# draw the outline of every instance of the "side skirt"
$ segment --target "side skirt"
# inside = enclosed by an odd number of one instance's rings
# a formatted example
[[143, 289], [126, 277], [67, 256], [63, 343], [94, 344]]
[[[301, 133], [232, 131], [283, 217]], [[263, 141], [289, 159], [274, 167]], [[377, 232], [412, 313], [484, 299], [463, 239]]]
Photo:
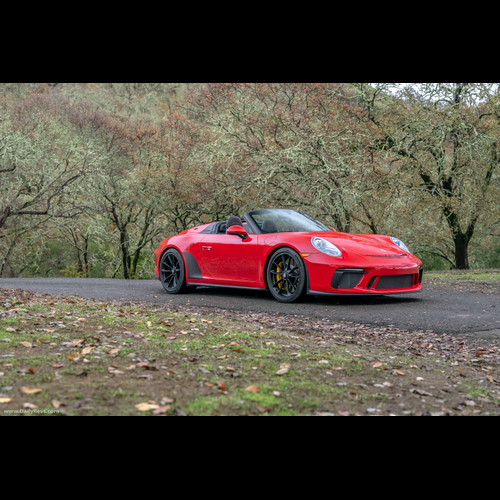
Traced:
[[202, 283], [191, 283], [187, 282], [186, 285], [189, 287], [200, 287], [198, 286], [204, 287], [225, 288], [240, 289], [257, 290], [262, 291], [266, 291], [266, 288], [250, 287], [239, 286], [223, 285], [216, 284]]

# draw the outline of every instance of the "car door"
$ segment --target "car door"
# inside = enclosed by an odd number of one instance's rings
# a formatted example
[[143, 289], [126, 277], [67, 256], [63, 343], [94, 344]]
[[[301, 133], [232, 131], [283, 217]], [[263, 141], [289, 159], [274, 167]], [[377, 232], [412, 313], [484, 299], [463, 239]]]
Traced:
[[258, 282], [258, 243], [256, 235], [249, 235], [249, 237], [243, 240], [239, 236], [222, 233], [216, 233], [205, 236], [201, 242], [201, 258], [204, 265], [214, 280], [220, 280], [231, 281], [228, 285], [230, 284], [243, 286]]

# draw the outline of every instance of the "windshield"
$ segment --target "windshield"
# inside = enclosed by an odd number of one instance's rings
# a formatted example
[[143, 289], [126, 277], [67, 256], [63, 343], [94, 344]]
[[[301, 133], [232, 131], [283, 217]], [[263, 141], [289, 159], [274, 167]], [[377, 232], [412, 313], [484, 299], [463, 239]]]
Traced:
[[332, 231], [331, 229], [320, 222], [305, 214], [294, 210], [282, 209], [264, 209], [252, 211], [247, 214], [257, 225], [263, 233], [290, 232], [315, 231]]

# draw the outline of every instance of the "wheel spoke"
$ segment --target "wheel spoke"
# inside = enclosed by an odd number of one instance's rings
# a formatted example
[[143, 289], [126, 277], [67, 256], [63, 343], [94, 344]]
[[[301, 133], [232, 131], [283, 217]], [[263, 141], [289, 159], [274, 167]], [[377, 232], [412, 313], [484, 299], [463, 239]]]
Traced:
[[279, 280], [273, 284], [273, 288], [276, 287], [278, 287], [280, 289], [282, 288], [279, 286], [281, 282], [282, 283], [285, 280], [281, 279]]

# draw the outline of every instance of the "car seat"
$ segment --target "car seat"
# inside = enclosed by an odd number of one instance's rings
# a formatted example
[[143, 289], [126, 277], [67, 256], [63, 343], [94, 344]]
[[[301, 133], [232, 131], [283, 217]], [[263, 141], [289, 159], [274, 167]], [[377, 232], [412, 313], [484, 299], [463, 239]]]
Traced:
[[262, 231], [265, 233], [274, 233], [278, 232], [278, 230], [275, 221], [271, 219], [267, 219], [263, 221], [262, 227]]

